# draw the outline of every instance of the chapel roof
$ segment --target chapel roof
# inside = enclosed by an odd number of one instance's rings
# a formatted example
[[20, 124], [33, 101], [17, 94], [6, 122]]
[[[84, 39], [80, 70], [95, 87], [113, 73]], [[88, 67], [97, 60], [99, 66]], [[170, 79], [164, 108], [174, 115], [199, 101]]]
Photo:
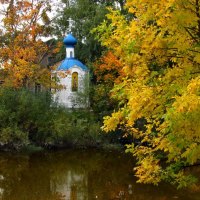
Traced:
[[75, 46], [77, 42], [76, 38], [71, 34], [69, 34], [64, 38], [63, 43], [67, 46]]
[[[57, 69], [58, 71], [63, 70], [68, 70], [73, 67], [77, 67], [76, 66], [80, 68], [85, 71], [88, 71], [88, 68], [81, 62], [73, 57], [66, 57], [61, 63]], [[64, 39], [63, 41], [66, 46], [66, 50], [68, 46], [69, 47], [74, 49], [74, 47], [77, 42], [76, 38], [73, 38], [75, 37], [71, 34], [68, 34]], [[66, 51], [70, 51], [72, 50], [68, 50]]]
[[74, 58], [65, 58], [67, 59], [63, 60], [59, 67], [58, 66], [57, 70], [68, 70], [73, 67], [76, 66], [81, 68], [82, 70], [87, 71], [88, 71], [88, 69], [83, 63], [78, 60]]

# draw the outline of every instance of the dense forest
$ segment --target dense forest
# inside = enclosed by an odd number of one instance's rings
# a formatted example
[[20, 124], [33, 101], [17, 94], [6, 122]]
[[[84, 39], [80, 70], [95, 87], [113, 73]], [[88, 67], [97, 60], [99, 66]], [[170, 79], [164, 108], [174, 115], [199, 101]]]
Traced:
[[[126, 147], [126, 151], [134, 155], [137, 161], [137, 165], [134, 169], [139, 182], [157, 184], [164, 180], [181, 188], [189, 185], [198, 188], [197, 179], [186, 170], [192, 166], [200, 164], [200, 47], [200, 0], [194, 0], [125, 0], [112, 1], [106, 0], [62, 0], [56, 8], [56, 16], [51, 16], [53, 2], [40, 0], [23, 0], [19, 1], [11, 0], [1, 2], [0, 58], [0, 146], [7, 149], [12, 148], [17, 150], [27, 145], [32, 145], [46, 147], [61, 147], [66, 146], [75, 147], [100, 147], [113, 144], [122, 144]], [[60, 88], [56, 80], [51, 79], [51, 66], [65, 58], [65, 50], [62, 44], [63, 37], [70, 32], [77, 38], [78, 42], [76, 47], [77, 57], [90, 68], [90, 101], [91, 107], [87, 109], [70, 111], [59, 106], [56, 102], [52, 102], [50, 88]], [[33, 88], [34, 84], [40, 84], [45, 90], [36, 94]], [[51, 55], [51, 63], [47, 66], [43, 66], [43, 60], [46, 55]], [[44, 42], [43, 37], [55, 38]]]

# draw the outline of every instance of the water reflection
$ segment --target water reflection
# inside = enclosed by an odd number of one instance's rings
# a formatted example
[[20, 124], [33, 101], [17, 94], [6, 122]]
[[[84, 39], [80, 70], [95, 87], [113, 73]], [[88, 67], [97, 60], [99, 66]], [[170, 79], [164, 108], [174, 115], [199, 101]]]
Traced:
[[48, 152], [20, 155], [14, 155], [7, 153], [0, 153], [0, 199], [3, 200], [91, 200], [95, 199], [106, 200], [115, 200], [119, 199], [124, 200], [167, 200], [171, 199], [192, 200], [199, 200], [200, 193], [189, 193], [186, 191], [177, 191], [170, 186], [164, 185], [158, 187], [136, 184], [132, 172], [133, 161], [126, 155], [116, 152], [105, 153], [91, 150], [93, 151], [70, 151]]

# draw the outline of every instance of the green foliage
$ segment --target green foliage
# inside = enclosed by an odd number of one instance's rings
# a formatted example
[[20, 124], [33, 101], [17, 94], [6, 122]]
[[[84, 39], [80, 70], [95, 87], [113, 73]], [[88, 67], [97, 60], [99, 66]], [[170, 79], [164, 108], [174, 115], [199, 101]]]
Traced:
[[[88, 61], [93, 61], [100, 56], [103, 49], [99, 42], [95, 39], [95, 35], [90, 32], [93, 28], [98, 26], [105, 18], [105, 15], [108, 13], [107, 6], [116, 7], [117, 3], [119, 6], [117, 8], [124, 12], [124, 0], [111, 1], [107, 1], [80, 0], [72, 1], [66, 0], [62, 0], [64, 10], [63, 8], [58, 11], [58, 17], [56, 17], [54, 24], [55, 29], [55, 33], [59, 38], [63, 39], [63, 35], [64, 35], [68, 32], [70, 32], [77, 38], [78, 42], [76, 46], [76, 55], [79, 59], [85, 63]], [[63, 48], [63, 56], [66, 54]]]
[[59, 108], [57, 113], [55, 113], [54, 118], [55, 119], [52, 124], [52, 127], [53, 135], [50, 137], [48, 142], [51, 143], [52, 142], [61, 147], [64, 143], [65, 144], [71, 147], [76, 147], [80, 148], [89, 147], [95, 147], [99, 145], [102, 141], [102, 137], [100, 129], [100, 125], [96, 121], [94, 115], [88, 111], [82, 110], [75, 110], [73, 111], [60, 108]]
[[[106, 9], [104, 4], [100, 4], [90, 0], [79, 0], [71, 2], [63, 0], [64, 8], [58, 12], [58, 16], [55, 21], [55, 33], [59, 38], [63, 39], [63, 35], [70, 32], [77, 38], [78, 42], [76, 46], [76, 55], [80, 60], [84, 62], [94, 60], [101, 53], [101, 49], [100, 43], [94, 40], [94, 36], [89, 31], [101, 23], [105, 19]], [[63, 56], [65, 55], [63, 50]]]
[[95, 116], [91, 112], [84, 110], [68, 110], [59, 106], [51, 101], [51, 95], [47, 92], [43, 92], [36, 94], [30, 91], [25, 90], [3, 89], [1, 87], [0, 94], [0, 143], [1, 147], [18, 149], [28, 144], [32, 144], [45, 147], [58, 146], [58, 147], [75, 146], [80, 147], [97, 146], [103, 141], [100, 132], [100, 126], [96, 120]]
[[94, 111], [98, 116], [99, 114], [99, 119], [103, 120], [102, 119], [102, 117], [106, 115], [110, 114], [110, 113], [113, 109], [114, 104], [111, 104], [114, 102], [111, 102], [109, 93], [111, 88], [106, 86], [103, 84], [99, 84], [97, 85], [93, 85], [93, 87], [91, 89], [91, 105]]
[[11, 148], [19, 149], [20, 148], [28, 143], [28, 135], [27, 133], [22, 131], [17, 127], [15, 126], [16, 127], [12, 126], [14, 127], [9, 127], [1, 128], [1, 137], [0, 135], [1, 141], [1, 146], [2, 144], [5, 145], [5, 144], [7, 145]]

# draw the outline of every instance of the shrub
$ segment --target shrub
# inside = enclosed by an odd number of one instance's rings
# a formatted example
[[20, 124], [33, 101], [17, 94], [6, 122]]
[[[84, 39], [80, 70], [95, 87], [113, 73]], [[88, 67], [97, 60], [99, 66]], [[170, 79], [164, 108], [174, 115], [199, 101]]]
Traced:
[[0, 146], [8, 146], [11, 148], [19, 149], [25, 145], [30, 144], [47, 147], [56, 146], [80, 146], [82, 147], [98, 145], [102, 140], [102, 136], [100, 133], [100, 126], [96, 120], [95, 116], [91, 112], [84, 110], [74, 110], [74, 111], [60, 107], [54, 102], [52, 102], [50, 93], [44, 92], [37, 94], [29, 90], [22, 89], [18, 90], [10, 89], [0, 89]]

